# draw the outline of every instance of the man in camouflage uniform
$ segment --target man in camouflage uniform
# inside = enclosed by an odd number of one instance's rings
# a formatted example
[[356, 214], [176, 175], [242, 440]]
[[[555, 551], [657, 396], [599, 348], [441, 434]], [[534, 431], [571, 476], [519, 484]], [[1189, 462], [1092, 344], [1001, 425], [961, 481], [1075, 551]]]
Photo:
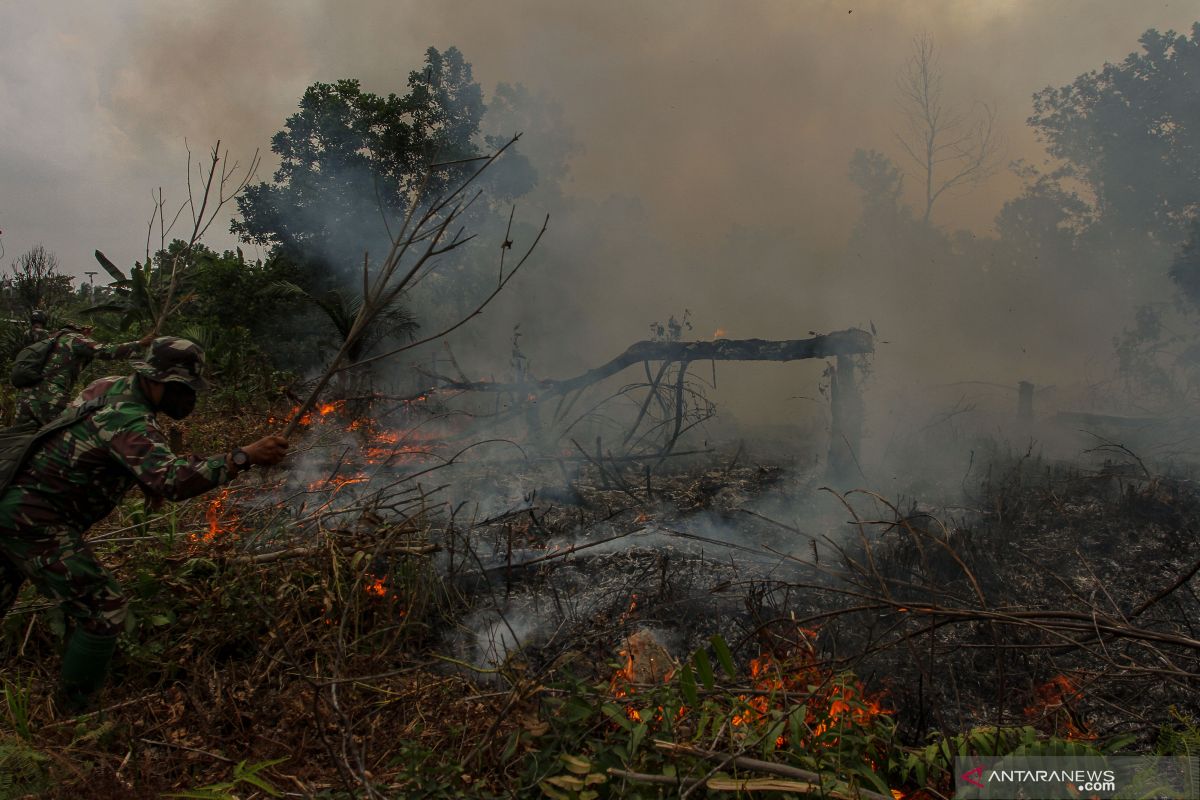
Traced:
[[39, 309], [31, 312], [30, 317], [30, 328], [29, 339], [30, 343], [37, 342], [49, 336], [46, 326], [48, 322], [48, 316], [45, 311]]
[[[148, 336], [138, 341], [115, 344], [103, 345], [90, 338], [90, 329], [69, 326], [55, 334], [56, 340], [43, 367], [43, 379], [36, 385], [18, 390], [15, 424], [32, 424], [41, 426], [58, 416], [67, 406], [74, 386], [84, 368], [95, 358], [106, 360], [121, 360], [130, 358], [149, 345], [153, 338]], [[35, 311], [31, 316], [31, 335], [36, 342], [51, 335], [45, 330], [46, 318], [45, 312]]]
[[101, 687], [127, 615], [127, 601], [118, 583], [101, 565], [82, 536], [88, 528], [108, 515], [135, 483], [149, 494], [177, 501], [196, 496], [227, 482], [253, 464], [275, 464], [286, 454], [287, 440], [271, 435], [229, 453], [206, 458], [173, 454], [155, 418], [159, 410], [178, 420], [187, 416], [195, 406], [196, 392], [204, 388], [202, 348], [192, 342], [174, 337], [155, 338], [146, 360], [133, 362], [133, 375], [96, 382], [83, 393], [90, 398], [103, 397], [103, 405], [67, 427], [46, 436], [0, 496], [0, 617], [10, 608], [25, 580], [30, 580], [43, 595], [58, 602], [75, 629], [69, 635], [63, 661], [60, 695], [71, 712], [84, 710]]

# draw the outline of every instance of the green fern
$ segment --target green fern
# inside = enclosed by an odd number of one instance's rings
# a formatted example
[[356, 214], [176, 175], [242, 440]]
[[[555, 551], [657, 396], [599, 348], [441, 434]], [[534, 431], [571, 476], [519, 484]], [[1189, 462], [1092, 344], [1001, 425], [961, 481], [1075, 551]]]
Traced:
[[1164, 725], [1160, 730], [1155, 749], [1157, 755], [1164, 756], [1178, 756], [1193, 757], [1200, 756], [1200, 727], [1195, 720], [1187, 717], [1175, 707], [1171, 707], [1169, 711], [1172, 717], [1177, 721], [1178, 725]]
[[50, 787], [51, 782], [48, 770], [49, 757], [21, 740], [13, 738], [2, 738], [0, 742], [0, 800], [9, 800], [38, 795]]
[[188, 798], [192, 800], [240, 800], [233, 792], [241, 783], [251, 786], [272, 797], [279, 797], [283, 793], [260, 773], [264, 770], [287, 761], [287, 757], [259, 762], [248, 766], [244, 759], [235, 766], [230, 780], [181, 792], [164, 795], [173, 798]]

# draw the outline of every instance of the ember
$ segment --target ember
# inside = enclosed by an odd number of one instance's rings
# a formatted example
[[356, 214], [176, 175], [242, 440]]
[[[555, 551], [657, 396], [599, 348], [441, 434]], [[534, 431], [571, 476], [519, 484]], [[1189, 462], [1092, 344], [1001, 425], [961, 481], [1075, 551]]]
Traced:
[[1034, 688], [1034, 702], [1024, 710], [1029, 721], [1046, 721], [1054, 727], [1056, 733], [1064, 735], [1067, 739], [1084, 740], [1095, 740], [1097, 736], [1080, 717], [1072, 706], [1081, 698], [1082, 692], [1073, 679], [1066, 675], [1059, 674], [1046, 683]]

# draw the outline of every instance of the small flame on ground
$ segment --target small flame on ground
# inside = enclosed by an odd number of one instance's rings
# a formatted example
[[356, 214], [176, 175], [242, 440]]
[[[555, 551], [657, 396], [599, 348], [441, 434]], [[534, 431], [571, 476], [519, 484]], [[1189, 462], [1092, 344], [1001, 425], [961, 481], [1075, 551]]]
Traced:
[[355, 475], [339, 476], [335, 476], [327, 479], [323, 478], [312, 482], [307, 487], [309, 491], [329, 491], [334, 494], [340, 491], [344, 486], [368, 482], [369, 478], [365, 475], [360, 473]]
[[[623, 665], [614, 672], [610, 682], [610, 690], [615, 700], [628, 700], [634, 696], [636, 684], [668, 683], [675, 675], [675, 668], [667, 652], [648, 631], [638, 631], [628, 637], [619, 653]], [[624, 707], [625, 714], [631, 721], [640, 722], [644, 719], [643, 713], [627, 703]], [[654, 720], [661, 722], [665, 710], [660, 706], [654, 711]], [[626, 614], [632, 613], [636, 608], [637, 603], [635, 595]], [[678, 715], [681, 719], [686, 713], [686, 708], [681, 708]]]
[[237, 519], [236, 512], [226, 507], [233, 490], [229, 488], [225, 488], [209, 501], [205, 512], [206, 530], [197, 537], [192, 537], [206, 543], [213, 543], [220, 535], [233, 533], [236, 529]]
[[718, 339], [723, 338], [727, 336], [727, 331], [723, 328], [719, 327], [713, 334], [713, 339]]
[[623, 612], [618, 621], [618, 625], [623, 625], [636, 611], [638, 607], [638, 597], [636, 593], [633, 593], [628, 608]]
[[1060, 674], [1034, 689], [1034, 702], [1025, 709], [1026, 717], [1032, 720], [1046, 719], [1053, 722], [1069, 739], [1092, 740], [1098, 737], [1080, 717], [1072, 707], [1081, 697], [1082, 691], [1072, 678], [1064, 674]]
[[[737, 695], [741, 708], [731, 718], [732, 728], [746, 736], [762, 733], [779, 718], [776, 712], [793, 713], [802, 704], [805, 708], [803, 741], [789, 743], [789, 734], [777, 735], [774, 743], [777, 749], [788, 746], [829, 748], [837, 746], [841, 733], [850, 727], [868, 725], [878, 716], [893, 713], [881, 706], [882, 695], [866, 695], [861, 683], [851, 677], [835, 674], [832, 669], [820, 662], [814, 644], [816, 631], [804, 630], [806, 641], [781, 661], [766, 651], [748, 663], [753, 693]], [[635, 678], [639, 670], [634, 650], [639, 644], [634, 635], [627, 640], [620, 654], [622, 665], [613, 675], [609, 686], [615, 699], [629, 699], [634, 692]], [[631, 720], [641, 721], [644, 714], [626, 706], [626, 714]], [[673, 667], [660, 679], [667, 682], [674, 673]], [[663, 712], [660, 707], [654, 718], [660, 722]], [[636, 598], [631, 604], [626, 616], [636, 608]], [[680, 709], [680, 717], [686, 716], [687, 709]]]
[[[795, 698], [804, 696], [807, 709], [805, 722], [812, 741], [799, 743], [803, 745], [833, 746], [837, 740], [823, 741], [824, 733], [837, 730], [849, 724], [867, 725], [877, 716], [892, 713], [882, 708], [879, 696], [869, 696], [864, 693], [861, 683], [835, 675], [830, 669], [818, 662], [816, 649], [807, 642], [801, 652], [780, 662], [766, 652], [750, 661], [750, 674], [756, 694], [738, 696], [745, 709], [731, 719], [733, 727], [759, 727], [770, 722], [772, 709], [785, 711], [796, 702]], [[776, 738], [776, 747], [781, 748], [788, 744], [787, 737], [782, 735]], [[815, 640], [816, 631], [805, 631], [809, 641]]]

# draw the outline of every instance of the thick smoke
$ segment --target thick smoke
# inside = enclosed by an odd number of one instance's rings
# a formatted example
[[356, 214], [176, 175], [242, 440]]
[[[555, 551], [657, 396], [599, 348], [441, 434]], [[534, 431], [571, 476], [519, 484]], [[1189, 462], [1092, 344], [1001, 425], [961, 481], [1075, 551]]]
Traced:
[[[921, 417], [960, 400], [960, 391], [932, 389], [961, 381], [1081, 385], [1103, 371], [1131, 299], [1101, 288], [997, 296], [986, 309], [972, 302], [988, 289], [939, 272], [963, 265], [917, 263], [920, 252], [864, 253], [848, 246], [863, 200], [846, 175], [855, 149], [878, 149], [907, 169], [893, 137], [900, 124], [895, 78], [911, 51], [911, 37], [927, 31], [940, 48], [948, 101], [994, 104], [1010, 158], [1041, 164], [1045, 155], [1026, 124], [1032, 93], [1124, 56], [1145, 28], [1187, 30], [1190, 9], [1117, 2], [869, 3], [462, 3], [370, 2], [344, 7], [316, 2], [208, 3], [187, 7], [129, 0], [99, 6], [81, 3], [12, 9], [0, 34], [0, 103], [6, 122], [0, 157], [6, 188], [0, 219], [9, 258], [40, 241], [81, 274], [96, 247], [127, 264], [140, 254], [152, 186], [183, 196], [183, 140], [198, 153], [219, 135], [235, 154], [264, 150], [309, 83], [356, 76], [370, 92], [399, 92], [429, 45], [462, 49], [493, 106], [492, 131], [526, 125], [522, 148], [544, 177], [517, 210], [527, 236], [545, 212], [551, 215], [550, 235], [520, 281], [459, 339], [460, 354], [485, 340], [494, 346], [465, 365], [481, 374], [504, 366], [512, 326], [521, 324], [522, 347], [538, 376], [569, 376], [607, 359], [646, 333], [648, 323], [690, 310], [698, 338], [723, 328], [731, 337], [798, 338], [816, 332], [875, 323], [883, 340], [867, 390], [879, 396], [905, 387]], [[739, 422], [805, 423], [822, 412], [821, 364], [755, 366], [718, 365], [717, 401]], [[1020, 191], [1019, 178], [1004, 170], [979, 188], [942, 201], [933, 218], [949, 235], [988, 237], [999, 206]], [[893, 429], [914, 422], [892, 405], [873, 409], [870, 432], [882, 450]], [[497, 82], [524, 87], [514, 95], [494, 90]]]

